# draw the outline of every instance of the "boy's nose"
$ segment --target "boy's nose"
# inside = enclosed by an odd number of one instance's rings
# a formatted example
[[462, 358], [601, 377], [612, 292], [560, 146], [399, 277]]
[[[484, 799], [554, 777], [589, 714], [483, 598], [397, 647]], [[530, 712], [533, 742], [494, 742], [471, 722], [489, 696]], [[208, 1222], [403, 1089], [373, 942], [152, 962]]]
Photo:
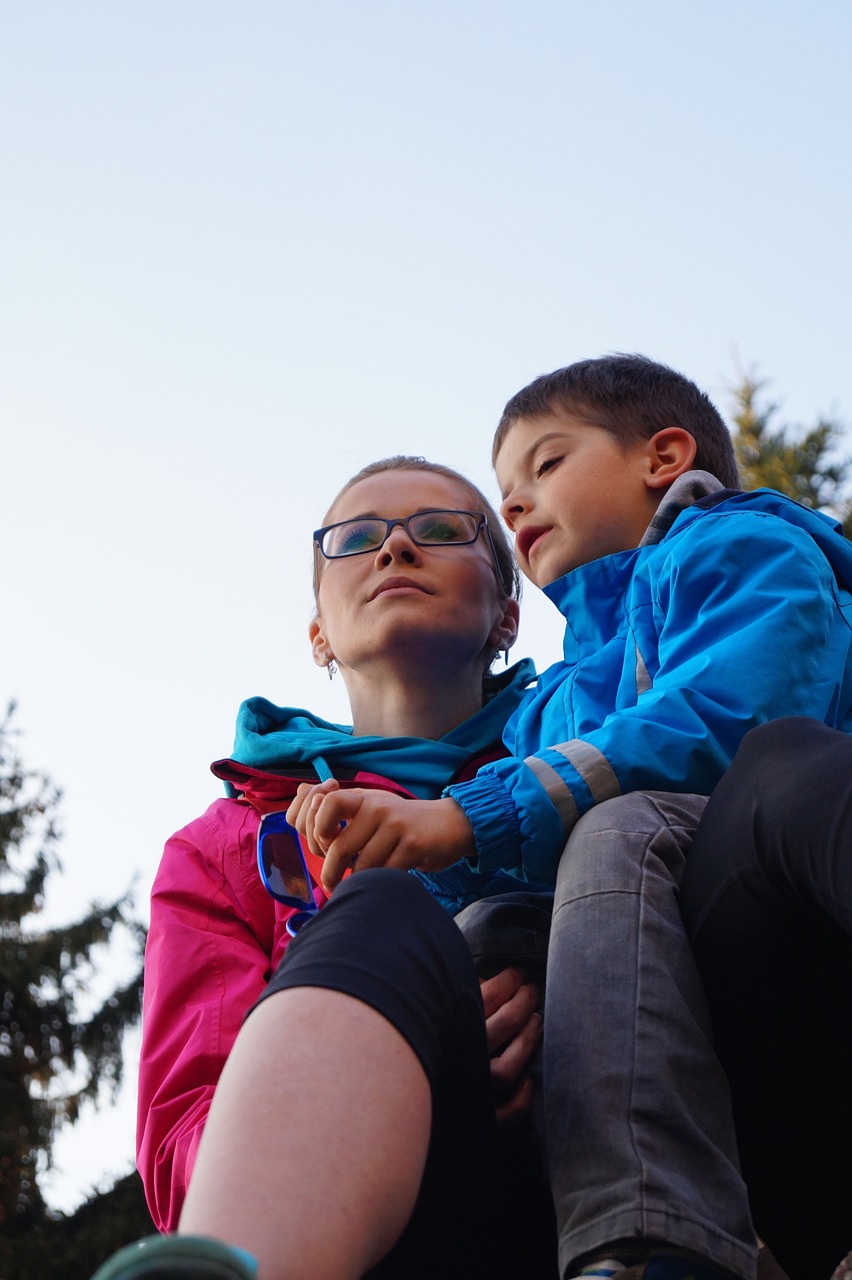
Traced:
[[525, 498], [521, 489], [516, 487], [502, 501], [500, 507], [500, 515], [510, 530], [514, 532], [513, 519], [529, 511], [531, 504]]

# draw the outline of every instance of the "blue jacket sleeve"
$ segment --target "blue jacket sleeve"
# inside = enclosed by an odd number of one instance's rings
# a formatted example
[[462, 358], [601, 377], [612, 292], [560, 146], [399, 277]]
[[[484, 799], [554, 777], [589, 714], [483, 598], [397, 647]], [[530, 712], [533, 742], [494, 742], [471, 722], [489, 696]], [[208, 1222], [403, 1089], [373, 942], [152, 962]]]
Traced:
[[595, 804], [625, 792], [652, 789], [709, 794], [750, 727], [782, 715], [808, 715], [835, 725], [843, 722], [849, 703], [850, 629], [840, 609], [840, 591], [830, 564], [808, 533], [768, 513], [704, 513], [640, 561], [625, 597], [629, 623], [624, 643], [625, 671], [636, 652], [647, 675], [640, 683], [622, 679], [598, 725], [578, 737], [564, 708], [582, 706], [584, 683], [594, 682], [594, 658], [565, 669], [565, 679], [574, 681], [569, 699], [563, 694], [552, 699], [553, 715], [542, 720], [552, 746], [529, 740], [520, 715], [510, 747], [514, 757], [485, 767], [473, 781], [451, 787], [447, 792], [462, 806], [474, 830], [480, 871], [509, 870], [523, 879], [552, 883], [564, 843], [577, 819]]

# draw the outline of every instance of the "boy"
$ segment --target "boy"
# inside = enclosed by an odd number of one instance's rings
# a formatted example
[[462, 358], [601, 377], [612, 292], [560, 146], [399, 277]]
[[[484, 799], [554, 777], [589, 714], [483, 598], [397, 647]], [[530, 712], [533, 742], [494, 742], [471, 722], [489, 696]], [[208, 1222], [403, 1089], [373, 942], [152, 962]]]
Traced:
[[545, 673], [507, 727], [506, 742], [515, 758], [494, 763], [438, 801], [412, 802], [358, 791], [315, 795], [297, 820], [327, 857], [324, 881], [331, 888], [357, 854], [357, 870], [381, 864], [437, 871], [464, 856], [486, 874], [503, 867], [529, 882], [557, 881], [545, 1010], [544, 1097], [547, 1148], [559, 1224], [561, 1274], [659, 1280], [754, 1275], [753, 1235], [737, 1166], [726, 1087], [712, 1052], [703, 998], [680, 919], [676, 896], [683, 858], [705, 802], [749, 727], [785, 715], [809, 715], [847, 732], [852, 726], [852, 634], [849, 623], [852, 554], [833, 522], [769, 491], [741, 494], [729, 433], [708, 398], [683, 376], [638, 356], [583, 361], [534, 382], [508, 402], [495, 438], [493, 459], [521, 569], [566, 615], [564, 659]]

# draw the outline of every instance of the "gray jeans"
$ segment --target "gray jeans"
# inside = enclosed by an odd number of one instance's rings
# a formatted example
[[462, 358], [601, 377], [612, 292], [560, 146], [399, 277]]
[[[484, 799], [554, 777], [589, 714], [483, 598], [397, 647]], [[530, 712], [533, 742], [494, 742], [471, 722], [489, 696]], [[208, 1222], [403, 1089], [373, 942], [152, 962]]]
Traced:
[[[548, 949], [542, 1072], [542, 1116], [548, 1169], [558, 1225], [560, 1273], [567, 1277], [583, 1258], [631, 1242], [660, 1242], [696, 1253], [746, 1280], [754, 1280], [756, 1250], [745, 1188], [740, 1175], [727, 1084], [713, 1050], [705, 998], [679, 912], [678, 889], [686, 855], [707, 798], [663, 793], [633, 793], [596, 806], [575, 826], [559, 865]], [[501, 899], [479, 902], [456, 918], [463, 932], [475, 924], [477, 961], [483, 968], [488, 909], [499, 912]], [[507, 922], [495, 914], [494, 952], [510, 963], [502, 935]], [[513, 962], [524, 967], [524, 956], [540, 950], [540, 936], [523, 943]]]

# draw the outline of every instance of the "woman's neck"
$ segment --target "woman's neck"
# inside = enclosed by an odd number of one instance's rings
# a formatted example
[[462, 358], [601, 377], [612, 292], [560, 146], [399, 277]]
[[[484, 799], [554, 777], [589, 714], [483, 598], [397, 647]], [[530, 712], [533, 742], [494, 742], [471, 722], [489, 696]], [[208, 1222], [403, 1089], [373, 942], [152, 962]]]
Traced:
[[415, 737], [437, 740], [480, 710], [483, 704], [483, 681], [481, 667], [477, 666], [448, 682], [445, 673], [440, 676], [430, 673], [429, 679], [414, 679], [385, 671], [379, 680], [362, 679], [350, 671], [345, 674], [352, 714], [353, 730], [356, 736]]

